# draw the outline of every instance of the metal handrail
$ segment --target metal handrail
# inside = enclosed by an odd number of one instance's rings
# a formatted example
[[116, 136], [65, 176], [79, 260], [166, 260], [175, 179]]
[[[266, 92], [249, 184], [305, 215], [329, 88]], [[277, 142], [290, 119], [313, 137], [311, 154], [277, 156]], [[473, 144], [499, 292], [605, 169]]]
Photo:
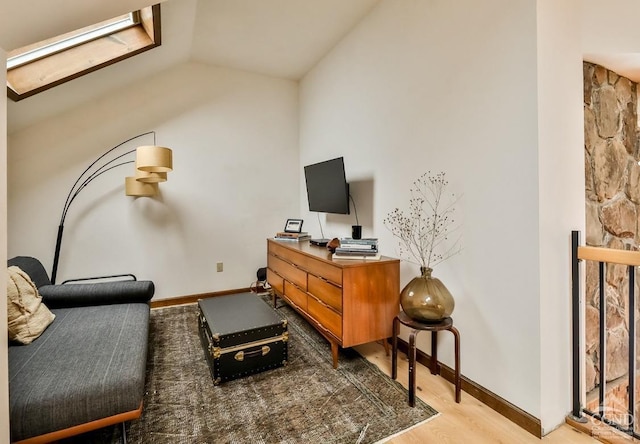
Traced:
[[[585, 413], [623, 432], [636, 438], [640, 437], [634, 430], [635, 416], [636, 357], [635, 318], [635, 267], [640, 265], [640, 252], [596, 247], [580, 246], [580, 232], [572, 230], [572, 351], [573, 355], [572, 416], [575, 421], [587, 422], [581, 413]], [[624, 426], [607, 418], [604, 411], [606, 391], [606, 319], [607, 305], [605, 288], [606, 284], [605, 273], [606, 264], [617, 264], [627, 266], [629, 279], [628, 313], [630, 317], [629, 321], [628, 392], [628, 416], [630, 420], [628, 426]], [[599, 359], [600, 370], [599, 391], [599, 412], [592, 412], [581, 406], [581, 392], [580, 368], [582, 348], [581, 323], [582, 318], [580, 286], [581, 282], [579, 262], [583, 260], [598, 262], [600, 315], [599, 319], [599, 344], [600, 348]]]

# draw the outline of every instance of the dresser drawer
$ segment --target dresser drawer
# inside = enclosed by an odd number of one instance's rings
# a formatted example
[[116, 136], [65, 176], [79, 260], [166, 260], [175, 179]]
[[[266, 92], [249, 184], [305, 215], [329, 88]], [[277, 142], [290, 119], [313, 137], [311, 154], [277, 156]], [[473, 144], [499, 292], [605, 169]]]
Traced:
[[[272, 254], [288, 262], [298, 264], [296, 265], [301, 266], [301, 259], [306, 256], [295, 249], [293, 250], [277, 243], [273, 242], [269, 242], [268, 247], [268, 253]], [[290, 241], [294, 244], [296, 242]]]
[[310, 274], [308, 276], [308, 292], [323, 302], [337, 310], [338, 312], [342, 312], [342, 288]]
[[275, 256], [269, 255], [268, 258], [268, 267], [287, 280], [295, 284], [304, 291], [307, 287], [307, 273], [291, 264]]
[[331, 263], [330, 254], [327, 250], [318, 248], [314, 253], [323, 252], [318, 254], [322, 257], [326, 255], [328, 261], [316, 258], [299, 250], [294, 242], [292, 246], [279, 244], [279, 243], [270, 241], [268, 244], [268, 255], [273, 255], [286, 262], [297, 265], [301, 269], [326, 279], [340, 286], [342, 285], [342, 268]]
[[341, 268], [326, 262], [305, 256], [304, 258], [300, 258], [298, 263], [300, 267], [305, 269], [310, 273], [323, 278], [340, 286], [342, 285], [342, 270]]
[[308, 307], [307, 312], [322, 325], [321, 326], [333, 333], [337, 338], [341, 339], [342, 335], [342, 316], [323, 303], [310, 296], [307, 301]]
[[284, 281], [282, 277], [278, 275], [269, 268], [267, 270], [267, 280], [269, 284], [277, 293], [282, 294], [284, 293]]
[[307, 311], [307, 293], [301, 290], [291, 283], [284, 281], [284, 295], [292, 302], [302, 310]]

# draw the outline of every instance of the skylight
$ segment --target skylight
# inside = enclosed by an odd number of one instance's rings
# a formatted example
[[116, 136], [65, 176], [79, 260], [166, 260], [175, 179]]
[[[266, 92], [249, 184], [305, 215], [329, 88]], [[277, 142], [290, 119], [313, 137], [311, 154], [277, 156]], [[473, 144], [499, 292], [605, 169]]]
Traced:
[[81, 29], [10, 51], [7, 55], [7, 94], [10, 99], [17, 101], [148, 50], [161, 45], [160, 20], [160, 4], [116, 17]]
[[11, 69], [54, 54], [85, 43], [95, 39], [109, 35], [133, 25], [137, 23], [134, 18], [139, 16], [138, 11], [127, 14], [56, 37], [52, 39], [46, 40], [24, 47], [16, 49], [8, 54], [7, 65], [7, 69]]

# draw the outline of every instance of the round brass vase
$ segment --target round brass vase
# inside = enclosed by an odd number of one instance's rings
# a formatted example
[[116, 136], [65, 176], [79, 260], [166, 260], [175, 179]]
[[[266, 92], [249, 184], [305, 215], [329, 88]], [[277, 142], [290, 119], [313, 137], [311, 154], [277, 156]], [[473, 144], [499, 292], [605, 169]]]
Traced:
[[422, 322], [436, 322], [451, 315], [455, 306], [455, 302], [453, 297], [449, 291], [440, 280], [431, 276], [432, 268], [421, 267], [421, 276], [413, 278], [403, 289], [400, 296], [400, 300], [403, 311], [412, 319]]

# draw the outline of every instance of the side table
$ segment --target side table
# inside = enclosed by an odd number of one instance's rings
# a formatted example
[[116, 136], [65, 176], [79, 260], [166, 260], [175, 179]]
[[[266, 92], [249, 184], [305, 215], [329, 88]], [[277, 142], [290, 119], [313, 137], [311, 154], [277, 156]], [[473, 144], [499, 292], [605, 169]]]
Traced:
[[409, 365], [409, 404], [412, 408], [415, 404], [415, 391], [416, 383], [415, 379], [416, 351], [416, 337], [420, 331], [430, 331], [432, 335], [431, 361], [430, 366], [431, 374], [440, 374], [440, 366], [437, 360], [437, 332], [443, 330], [451, 331], [454, 336], [455, 354], [455, 399], [456, 403], [460, 403], [461, 397], [461, 385], [459, 359], [459, 354], [460, 336], [458, 331], [453, 325], [452, 317], [447, 317], [442, 320], [431, 323], [426, 323], [414, 320], [402, 311], [394, 318], [393, 325], [392, 352], [392, 379], [397, 379], [397, 338], [399, 331], [400, 323], [412, 329], [409, 339], [409, 347], [408, 351]]

